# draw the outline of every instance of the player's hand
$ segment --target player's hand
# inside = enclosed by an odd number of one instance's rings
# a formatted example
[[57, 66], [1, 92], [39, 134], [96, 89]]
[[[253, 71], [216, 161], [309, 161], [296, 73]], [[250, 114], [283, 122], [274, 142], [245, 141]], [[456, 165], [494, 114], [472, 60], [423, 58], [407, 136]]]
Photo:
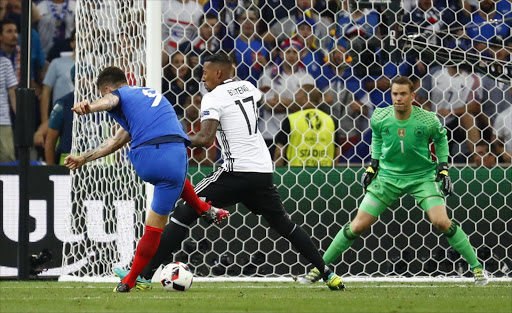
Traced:
[[367, 188], [375, 176], [376, 173], [375, 168], [374, 170], [372, 166], [369, 166], [363, 174], [361, 179], [361, 183], [363, 186], [364, 192], [366, 193]]
[[43, 149], [45, 145], [45, 141], [48, 130], [48, 123], [46, 122], [47, 123], [42, 123], [34, 134], [33, 138], [34, 144], [34, 146], [39, 147], [43, 147]]
[[78, 115], [82, 115], [87, 114], [92, 112], [91, 107], [88, 101], [80, 101], [82, 102], [75, 103], [74, 106], [71, 110], [78, 114]]
[[375, 177], [378, 169], [379, 163], [379, 161], [375, 159], [372, 159], [371, 164], [366, 170], [363, 174], [361, 180], [361, 184], [363, 185], [364, 193], [366, 193], [367, 188], [371, 182]]
[[436, 181], [438, 182], [442, 182], [442, 186], [441, 187], [443, 192], [445, 196], [448, 196], [452, 194], [453, 188], [450, 176], [449, 177], [448, 168], [449, 168], [447, 163], [440, 163]]
[[69, 155], [65, 158], [64, 163], [64, 165], [71, 170], [75, 170], [79, 168], [85, 164], [85, 159], [83, 156]]

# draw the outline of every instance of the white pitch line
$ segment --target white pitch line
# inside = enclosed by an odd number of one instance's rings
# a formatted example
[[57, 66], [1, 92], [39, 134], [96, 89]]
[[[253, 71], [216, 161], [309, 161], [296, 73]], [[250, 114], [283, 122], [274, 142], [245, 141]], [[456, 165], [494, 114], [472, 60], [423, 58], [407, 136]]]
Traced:
[[[466, 284], [459, 284], [453, 285], [449, 284], [433, 285], [427, 285], [423, 286], [419, 285], [362, 285], [357, 284], [353, 285], [348, 284], [348, 289], [369, 288], [473, 288], [474, 286], [471, 282]], [[278, 286], [274, 286], [270, 285], [263, 285], [259, 286], [251, 285], [221, 286], [215, 286], [216, 289], [241, 289], [239, 288], [248, 289], [296, 289], [321, 288], [325, 288], [324, 284], [306, 285]], [[91, 289], [111, 289], [111, 286], [61, 286], [55, 285], [57, 286], [0, 286], [0, 289], [75, 289], [79, 288], [84, 289], [84, 288]], [[483, 287], [502, 288], [511, 288], [512, 284], [502, 285], [496, 285], [492, 284]], [[196, 285], [191, 288], [198, 289], [208, 289], [212, 287], [205, 285]], [[153, 286], [154, 290], [160, 287], [158, 286]]]

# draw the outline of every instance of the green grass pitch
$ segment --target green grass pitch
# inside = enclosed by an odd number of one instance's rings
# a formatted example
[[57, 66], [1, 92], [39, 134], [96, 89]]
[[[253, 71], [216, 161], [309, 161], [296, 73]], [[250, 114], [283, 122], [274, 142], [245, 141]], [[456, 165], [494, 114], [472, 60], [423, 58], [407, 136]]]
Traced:
[[167, 292], [157, 284], [153, 284], [153, 288], [145, 291], [133, 290], [127, 294], [112, 293], [116, 283], [62, 283], [51, 281], [20, 282], [16, 281], [0, 281], [0, 312], [196, 312], [428, 312], [512, 312], [512, 282], [493, 282], [483, 287], [476, 287], [469, 283], [347, 283], [347, 291], [331, 291], [322, 284], [302, 285], [292, 282], [288, 283], [210, 282], [195, 282], [187, 292]]

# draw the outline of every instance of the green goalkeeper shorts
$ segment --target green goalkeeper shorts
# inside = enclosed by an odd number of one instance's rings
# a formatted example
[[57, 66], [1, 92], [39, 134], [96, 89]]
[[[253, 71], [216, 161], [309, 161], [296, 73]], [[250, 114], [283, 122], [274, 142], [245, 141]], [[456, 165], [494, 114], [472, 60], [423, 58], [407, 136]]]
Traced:
[[444, 197], [441, 188], [441, 183], [428, 178], [411, 180], [409, 179], [400, 179], [376, 176], [367, 188], [367, 192], [361, 203], [359, 208], [365, 212], [377, 217], [385, 211], [388, 206], [405, 194], [409, 194], [413, 196], [422, 209], [426, 212], [435, 205], [445, 205]]

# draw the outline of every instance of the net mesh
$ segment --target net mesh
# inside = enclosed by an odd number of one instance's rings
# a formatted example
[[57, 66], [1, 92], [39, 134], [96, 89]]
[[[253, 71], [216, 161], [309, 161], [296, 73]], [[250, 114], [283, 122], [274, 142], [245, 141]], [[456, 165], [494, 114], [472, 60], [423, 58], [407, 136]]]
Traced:
[[[370, 160], [370, 140], [369, 119], [374, 109], [390, 105], [390, 80], [399, 75], [410, 76], [417, 91], [416, 104], [436, 112], [448, 132], [455, 193], [446, 200], [450, 216], [465, 230], [485, 267], [495, 277], [509, 275], [511, 266], [512, 214], [510, 154], [511, 148], [510, 70], [509, 66], [512, 21], [505, 1], [497, 1], [494, 9], [502, 13], [491, 13], [467, 6], [459, 8], [458, 1], [418, 1], [306, 1], [162, 1], [162, 73], [162, 92], [172, 103], [186, 131], [192, 133], [199, 131], [199, 108], [204, 88], [201, 84], [201, 65], [205, 56], [221, 50], [231, 54], [236, 61], [236, 76], [252, 82], [265, 93], [265, 102], [260, 108], [259, 130], [263, 133], [276, 164], [275, 180], [286, 208], [295, 222], [300, 223], [324, 252], [339, 230], [353, 218], [363, 195], [359, 179], [363, 171], [362, 164]], [[146, 205], [145, 186], [134, 172], [124, 148], [113, 155], [93, 162], [72, 174], [69, 232], [69, 241], [65, 243], [63, 265], [78, 264], [71, 275], [78, 277], [111, 276], [113, 267], [129, 267], [138, 240], [142, 234]], [[467, 264], [433, 228], [412, 197], [406, 195], [390, 207], [364, 237], [353, 244], [333, 266], [336, 272], [358, 276], [405, 276], [470, 275]], [[287, 241], [268, 229], [263, 221], [240, 205], [224, 226], [209, 226], [200, 222], [192, 226], [189, 237], [170, 259], [189, 264], [197, 276], [267, 277], [304, 274], [310, 265], [295, 252]], [[77, 61], [76, 100], [91, 100], [99, 96], [93, 81], [104, 66], [115, 65], [125, 69], [130, 84], [144, 85], [147, 78], [145, 70], [145, 1], [109, 1], [79, 0], [77, 8]], [[334, 154], [327, 148], [309, 147], [305, 157], [294, 159], [291, 132], [282, 132], [282, 123], [291, 113], [314, 106], [327, 113], [335, 125]], [[115, 132], [115, 123], [103, 113], [75, 118], [73, 129], [73, 153], [82, 153], [95, 147]], [[220, 164], [218, 148], [213, 146], [207, 149], [197, 148], [190, 151], [190, 177], [194, 185]], [[323, 162], [313, 156], [318, 151], [327, 155]], [[308, 121], [315, 125], [317, 114]]]

